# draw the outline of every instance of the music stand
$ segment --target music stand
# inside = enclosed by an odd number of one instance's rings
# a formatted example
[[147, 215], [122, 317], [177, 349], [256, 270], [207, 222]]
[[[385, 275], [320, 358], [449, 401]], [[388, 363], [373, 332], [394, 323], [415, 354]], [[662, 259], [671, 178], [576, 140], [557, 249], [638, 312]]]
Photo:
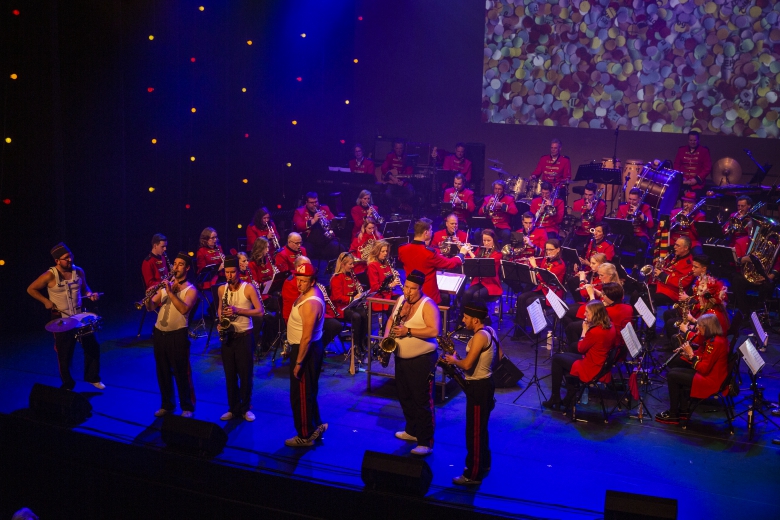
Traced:
[[616, 249], [622, 245], [624, 238], [634, 236], [634, 229], [633, 222], [629, 220], [608, 217], [603, 219], [603, 222], [608, 224], [610, 229], [611, 235], [619, 237], [619, 241], [615, 241], [615, 245]]
[[465, 258], [463, 266], [463, 274], [469, 277], [476, 278], [486, 278], [495, 277], [497, 274], [497, 267], [493, 258]]
[[566, 293], [567, 291], [555, 274], [550, 271], [540, 268], [535, 268], [534, 271], [536, 272], [537, 276], [541, 278], [541, 283], [544, 283], [549, 288], [556, 288]]
[[580, 165], [573, 181], [591, 181], [598, 184], [605, 184], [618, 185], [622, 184], [622, 173], [620, 169], [616, 168], [604, 168], [601, 163], [594, 162]]
[[384, 240], [388, 242], [390, 246], [389, 251], [389, 257], [397, 258], [398, 254], [399, 247], [409, 243], [409, 239], [407, 235], [402, 237], [398, 237], [384, 238]]
[[703, 242], [710, 239], [722, 239], [726, 237], [722, 225], [716, 222], [704, 221], [694, 221], [693, 224], [694, 229], [701, 240]]
[[196, 339], [202, 338], [207, 336], [206, 330], [204, 302], [208, 303], [209, 308], [213, 304], [208, 300], [207, 293], [211, 292], [203, 289], [203, 284], [217, 275], [219, 268], [219, 264], [212, 264], [204, 267], [196, 277], [194, 284], [198, 290], [200, 300], [201, 314], [200, 318], [194, 324], [190, 329], [188, 334], [191, 338]]
[[395, 237], [407, 237], [410, 224], [411, 224], [411, 220], [400, 220], [398, 221], [386, 222], [382, 231], [382, 234], [385, 239]]
[[494, 229], [493, 223], [491, 218], [480, 216], [471, 216], [470, 219], [470, 229]]
[[531, 268], [527, 265], [505, 260], [501, 260], [501, 279], [507, 282], [516, 282], [520, 284], [535, 284], [535, 281], [531, 274]]
[[567, 247], [561, 247], [561, 256], [568, 269], [568, 266], [572, 265], [577, 265], [581, 271], [581, 261], [577, 251], [575, 249]]
[[737, 259], [735, 249], [726, 245], [706, 244], [702, 244], [703, 253], [707, 255], [711, 261], [713, 274], [718, 275], [725, 276], [729, 273], [732, 273], [735, 266], [739, 265], [739, 260]]
[[[537, 299], [528, 306], [526, 310], [532, 323], [535, 339], [534, 352], [535, 350], [534, 373], [526, 387], [515, 399], [513, 403], [523, 396], [526, 391], [535, 386], [537, 390], [537, 395], [541, 406], [542, 401], [541, 397], [547, 400], [546, 396], [540, 384], [541, 379], [538, 376], [538, 356], [540, 337], [542, 332], [549, 326], [544, 315], [544, 311], [542, 310], [541, 301]], [[519, 308], [516, 312], [523, 312]]]

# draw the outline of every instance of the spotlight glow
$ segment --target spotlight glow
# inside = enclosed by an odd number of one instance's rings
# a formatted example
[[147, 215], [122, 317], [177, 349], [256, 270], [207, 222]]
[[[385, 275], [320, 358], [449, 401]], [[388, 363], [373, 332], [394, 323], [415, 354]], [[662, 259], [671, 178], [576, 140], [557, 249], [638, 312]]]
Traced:
[[9, 137], [7, 137], [6, 139], [5, 137], [5, 142], [7, 143], [11, 143], [12, 141], [13, 140]]
[[242, 182], [245, 184], [249, 183], [248, 182], [248, 179], [244, 178], [243, 180], [242, 178]]
[[287, 167], [291, 167], [291, 163], [287, 162], [289, 163], [286, 163], [286, 165]]
[[297, 120], [293, 120], [292, 123], [293, 125], [297, 125]]
[[192, 109], [191, 107], [191, 112], [194, 113], [196, 113], [196, 109], [194, 106]]
[[301, 35], [299, 35], [303, 38], [306, 38], [306, 33], [301, 33]]
[[4, 266], [5, 265], [5, 261], [1, 259], [0, 260], [0, 266]]
[[343, 139], [342, 138], [339, 142], [342, 144], [345, 144], [345, 140]]
[[247, 133], [245, 133], [244, 137], [247, 138], [249, 138], [249, 134]]
[[153, 187], [149, 187], [148, 189], [150, 193], [155, 191], [155, 188]]
[[196, 59], [195, 57], [191, 57], [190, 60], [193, 63], [195, 63]]
[[188, 254], [188, 256], [192, 257], [194, 256], [194, 252], [190, 251], [186, 254]]
[[149, 35], [149, 40], [151, 40], [149, 41], [154, 40], [154, 36], [153, 35]]
[[247, 44], [251, 46], [253, 42], [251, 41], [253, 40], [249, 40], [248, 39]]
[[242, 224], [238, 224], [237, 226], [239, 230], [240, 229], [243, 227]]
[[299, 82], [303, 81], [302, 80], [302, 76], [301, 78], [300, 76], [295, 79]]
[[243, 90], [241, 91], [245, 93], [247, 89], [245, 87], [240, 90]]
[[151, 144], [157, 144], [157, 140], [156, 138], [152, 138], [151, 142], [153, 143]]
[[12, 80], [16, 80], [18, 78], [17, 74], [13, 73], [10, 76], [10, 77]]
[[348, 104], [351, 102], [349, 100], [345, 100], [345, 104], [349, 105]]
[[190, 209], [191, 205], [190, 207], [190, 204], [185, 204], [185, 208], [188, 209]]
[[205, 7], [204, 6], [200, 6], [199, 9], [200, 11], [204, 11], [205, 9]]
[[359, 60], [356, 58], [352, 60], [354, 61], [353, 62], [356, 64], [357, 64]]
[[7, 198], [5, 199], [3, 199], [3, 203], [7, 205], [10, 205], [11, 203], [11, 199]]
[[193, 163], [195, 160], [195, 156], [191, 156], [190, 159]]
[[153, 87], [149, 87], [148, 86], [147, 91], [150, 93], [154, 91], [154, 88]]

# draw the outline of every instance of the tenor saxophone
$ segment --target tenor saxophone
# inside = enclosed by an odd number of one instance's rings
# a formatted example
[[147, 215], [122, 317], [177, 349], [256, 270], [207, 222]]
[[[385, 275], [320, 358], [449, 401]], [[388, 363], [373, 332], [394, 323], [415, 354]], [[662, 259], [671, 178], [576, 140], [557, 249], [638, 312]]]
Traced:
[[468, 384], [462, 369], [454, 365], [447, 364], [444, 360], [444, 355], [452, 355], [459, 359], [460, 357], [455, 349], [452, 336], [464, 329], [466, 327], [460, 327], [448, 333], [437, 337], [438, 343], [443, 352], [437, 363], [448, 376], [452, 379], [466, 392]]
[[[380, 361], [383, 368], [388, 366], [391, 354], [396, 351], [398, 344], [396, 340], [396, 336], [392, 329], [401, 324], [402, 318], [399, 306], [398, 312], [395, 315], [388, 336], [382, 339], [379, 345], [381, 352], [381, 356]], [[403, 305], [401, 302], [399, 305]]]
[[225, 284], [225, 288], [221, 304], [221, 316], [219, 320], [219, 337], [221, 341], [225, 341], [229, 336], [232, 331], [232, 322], [237, 319], [237, 315], [225, 316], [224, 313], [228, 305], [228, 296], [229, 286]]

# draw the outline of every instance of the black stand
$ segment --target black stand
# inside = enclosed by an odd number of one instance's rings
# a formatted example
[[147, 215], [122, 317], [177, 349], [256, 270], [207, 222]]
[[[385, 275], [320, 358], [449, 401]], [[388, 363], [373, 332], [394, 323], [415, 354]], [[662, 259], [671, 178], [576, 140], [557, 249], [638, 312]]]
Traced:
[[[202, 271], [197, 276], [194, 284], [198, 290], [200, 302], [200, 309], [201, 313], [200, 318], [191, 325], [188, 333], [191, 339], [199, 339], [207, 336], [206, 330], [205, 319], [206, 310], [203, 305], [207, 304], [209, 308], [213, 304], [208, 300], [207, 291], [202, 289], [204, 283], [212, 278], [218, 273], [219, 264], [213, 264], [204, 267]], [[216, 321], [216, 309], [214, 309], [215, 316], [214, 318]], [[206, 351], [208, 348], [208, 339], [206, 345]]]
[[398, 237], [384, 238], [384, 240], [388, 242], [390, 246], [389, 251], [388, 257], [397, 258], [398, 254], [398, 250], [401, 245], [409, 244], [409, 240], [408, 236], [400, 236]]
[[[652, 417], [652, 413], [642, 397], [642, 387], [644, 387], [646, 393], [650, 383], [649, 374], [644, 368], [646, 356], [652, 357], [646, 348], [643, 348], [635, 360], [625, 363], [635, 367], [631, 374], [629, 374], [624, 393], [619, 397], [615, 406], [608, 415], [612, 415], [617, 410], [622, 409], [622, 405], [625, 401], [627, 404], [626, 410], [631, 411], [636, 405], [637, 409], [637, 415], [629, 415], [629, 418], [636, 419], [642, 424], [645, 415]], [[631, 394], [630, 379], [635, 372], [637, 378], [638, 398], [635, 406], [631, 404], [633, 399]]]
[[463, 274], [472, 278], [488, 278], [497, 276], [497, 271], [495, 259], [491, 258], [465, 258], [463, 266]]
[[751, 402], [747, 409], [734, 416], [735, 419], [746, 414], [747, 416], [746, 420], [748, 428], [749, 437], [749, 441], [752, 441], [754, 429], [756, 424], [756, 414], [760, 414], [763, 418], [760, 422], [764, 422], [771, 423], [776, 428], [780, 428], [773, 420], [764, 413], [765, 402], [763, 398], [763, 392], [759, 387], [757, 381], [757, 374], [753, 374], [749, 369], [751, 380], [751, 387], [752, 393]]
[[541, 407], [542, 396], [546, 402], [547, 399], [539, 382], [544, 378], [551, 377], [551, 373], [541, 378], [538, 377], [538, 363], [539, 341], [540, 335], [546, 328], [535, 334], [535, 339], [534, 350], [535, 354], [534, 363], [534, 372], [525, 389], [517, 396], [513, 402], [514, 403], [523, 396], [525, 392], [533, 386], [535, 386], [537, 390], [537, 396], [539, 397], [540, 405]]
[[387, 239], [394, 237], [406, 237], [408, 240], [408, 232], [411, 221], [409, 220], [400, 220], [396, 221], [386, 222], [382, 231], [382, 235]]
[[610, 231], [610, 235], [614, 237], [614, 246], [616, 250], [621, 247], [625, 237], [630, 237], [634, 235], [633, 221], [608, 217], [602, 220], [609, 225]]
[[[535, 281], [531, 275], [531, 269], [528, 265], [502, 260], [502, 270], [503, 280], [507, 282], [514, 282], [523, 286], [535, 285]], [[532, 339], [524, 330], [520, 329], [515, 325], [514, 330], [521, 330], [526, 337], [530, 340]], [[515, 313], [523, 311], [516, 308]]]

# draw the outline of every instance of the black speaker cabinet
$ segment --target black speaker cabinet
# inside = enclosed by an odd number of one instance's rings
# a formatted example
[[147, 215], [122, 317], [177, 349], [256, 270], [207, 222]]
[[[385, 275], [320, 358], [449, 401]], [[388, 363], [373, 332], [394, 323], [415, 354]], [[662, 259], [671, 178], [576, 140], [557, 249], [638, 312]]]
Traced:
[[184, 418], [177, 415], [168, 414], [163, 417], [161, 433], [163, 442], [169, 447], [199, 454], [205, 456], [215, 456], [222, 452], [228, 440], [227, 433], [216, 424], [191, 418]]
[[672, 499], [617, 491], [607, 490], [605, 499], [604, 520], [670, 520], [677, 519], [678, 513], [678, 500]]
[[427, 462], [421, 459], [382, 453], [366, 450], [362, 464], [361, 477], [367, 489], [422, 497], [427, 493], [432, 479], [432, 471]]
[[38, 383], [35, 383], [32, 388], [29, 398], [29, 408], [42, 417], [49, 420], [71, 424], [79, 424], [83, 422], [91, 415], [92, 407], [89, 401], [81, 394], [71, 391]]
[[494, 373], [495, 386], [498, 388], [509, 388], [516, 387], [519, 381], [523, 377], [523, 373], [508, 357], [504, 356], [499, 362]]

